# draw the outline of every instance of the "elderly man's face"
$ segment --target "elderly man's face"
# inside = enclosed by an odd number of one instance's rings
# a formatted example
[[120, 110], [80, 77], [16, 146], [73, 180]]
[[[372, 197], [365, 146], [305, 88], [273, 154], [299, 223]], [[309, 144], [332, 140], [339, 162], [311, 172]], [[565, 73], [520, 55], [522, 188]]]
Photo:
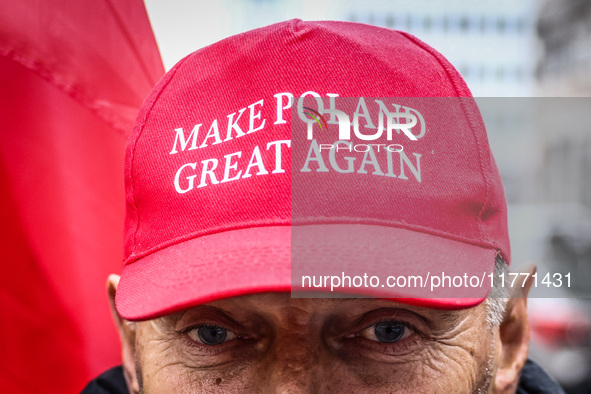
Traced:
[[284, 293], [267, 293], [226, 299], [195, 307], [157, 319], [131, 324], [119, 320], [123, 343], [124, 368], [131, 391], [149, 393], [197, 393], [201, 392], [252, 393], [363, 393], [421, 392], [434, 393], [513, 392], [521, 368], [527, 356], [527, 322], [520, 316], [525, 313], [524, 299], [512, 301], [504, 327], [489, 327], [486, 321], [486, 308], [484, 304], [470, 309], [447, 311], [415, 307], [384, 300], [368, 299], [295, 299]]

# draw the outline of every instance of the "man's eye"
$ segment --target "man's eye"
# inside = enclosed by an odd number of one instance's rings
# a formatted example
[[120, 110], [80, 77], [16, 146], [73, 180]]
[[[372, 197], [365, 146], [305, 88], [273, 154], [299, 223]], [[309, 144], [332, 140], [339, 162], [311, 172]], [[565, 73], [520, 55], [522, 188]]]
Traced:
[[234, 332], [230, 331], [223, 327], [214, 325], [203, 325], [201, 326], [192, 328], [187, 331], [187, 335], [194, 341], [207, 345], [211, 346], [218, 345], [233, 339], [237, 336]]
[[403, 323], [391, 321], [377, 323], [367, 328], [361, 332], [361, 336], [367, 339], [384, 343], [393, 343], [401, 341], [411, 335], [412, 331], [408, 326]]

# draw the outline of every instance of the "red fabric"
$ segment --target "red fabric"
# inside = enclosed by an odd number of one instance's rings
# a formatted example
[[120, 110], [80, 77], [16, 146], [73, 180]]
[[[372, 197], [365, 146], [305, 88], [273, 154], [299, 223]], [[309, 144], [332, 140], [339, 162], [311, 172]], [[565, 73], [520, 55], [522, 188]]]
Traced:
[[145, 96], [164, 72], [162, 64], [144, 6], [140, 0], [83, 2], [59, 0], [49, 2], [1, 1], [0, 24], [0, 111], [2, 122], [2, 137], [0, 141], [0, 244], [2, 251], [0, 270], [0, 389], [8, 393], [78, 393], [90, 378], [120, 362], [120, 346], [109, 312], [105, 288], [107, 274], [121, 271], [123, 226], [123, 156], [125, 143], [135, 115]]

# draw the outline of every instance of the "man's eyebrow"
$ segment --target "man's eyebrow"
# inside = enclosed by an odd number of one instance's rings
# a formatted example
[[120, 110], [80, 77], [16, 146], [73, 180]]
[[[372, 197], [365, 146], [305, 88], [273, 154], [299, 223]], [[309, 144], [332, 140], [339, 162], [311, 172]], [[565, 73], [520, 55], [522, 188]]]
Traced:
[[452, 310], [447, 310], [415, 306], [399, 302], [394, 300], [390, 300], [375, 298], [359, 298], [349, 297], [347, 298], [325, 298], [325, 300], [330, 300], [337, 301], [340, 303], [357, 303], [370, 301], [379, 303], [380, 307], [384, 306], [381, 302], [387, 301], [392, 303], [387, 307], [406, 309], [410, 311], [414, 311], [431, 316], [446, 325], [455, 326], [465, 317], [464, 309]]
[[157, 323], [169, 325], [175, 325], [178, 321], [182, 319], [183, 316], [188, 313], [194, 311], [194, 309], [203, 307], [206, 305], [198, 305], [192, 307], [175, 312], [153, 319], [152, 318], [152, 322]]
[[183, 318], [188, 314], [190, 315], [195, 314], [210, 313], [208, 314], [214, 313], [220, 316], [225, 316], [227, 319], [234, 320], [231, 313], [222, 307], [206, 304], [201, 304], [160, 317], [152, 320], [152, 322], [158, 323], [170, 326], [174, 326]]
[[451, 325], [455, 326], [456, 325], [463, 319], [464, 315], [462, 312], [464, 310], [454, 310], [452, 311], [443, 311], [439, 317], [445, 324]]
[[185, 311], [181, 311], [162, 316], [149, 320], [153, 325], [155, 324], [162, 327], [173, 326], [180, 320], [183, 315]]

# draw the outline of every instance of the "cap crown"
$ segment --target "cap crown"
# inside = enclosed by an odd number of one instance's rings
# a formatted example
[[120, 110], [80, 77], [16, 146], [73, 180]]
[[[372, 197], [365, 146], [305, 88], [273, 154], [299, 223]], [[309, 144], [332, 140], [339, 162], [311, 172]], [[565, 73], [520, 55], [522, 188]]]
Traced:
[[233, 229], [292, 224], [294, 200], [307, 197], [292, 190], [292, 156], [287, 141], [292, 141], [288, 95], [298, 97], [312, 91], [323, 97], [334, 95], [341, 97], [468, 97], [449, 103], [449, 111], [425, 108], [426, 133], [406, 154], [411, 160], [413, 151], [420, 155], [420, 182], [407, 170], [404, 180], [397, 171], [396, 179], [356, 173], [363, 187], [353, 194], [358, 203], [355, 208], [337, 196], [347, 188], [346, 174], [313, 172], [307, 177], [314, 186], [316, 222], [331, 222], [336, 218], [410, 229], [499, 250], [508, 262], [509, 248], [504, 191], [498, 171], [491, 154], [481, 116], [466, 85], [456, 70], [436, 51], [409, 34], [367, 25], [341, 22], [307, 22], [291, 20], [235, 36], [202, 49], [186, 57], [165, 75], [145, 101], [130, 137], [126, 158], [126, 264], [130, 264], [151, 253], [189, 239]]

